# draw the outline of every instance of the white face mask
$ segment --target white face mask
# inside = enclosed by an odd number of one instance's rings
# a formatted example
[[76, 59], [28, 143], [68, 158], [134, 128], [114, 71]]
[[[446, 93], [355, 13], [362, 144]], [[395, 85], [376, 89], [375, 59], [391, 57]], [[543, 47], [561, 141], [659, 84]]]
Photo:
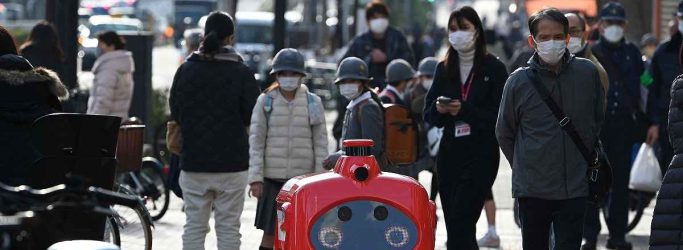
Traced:
[[474, 48], [475, 40], [474, 42], [474, 37], [475, 33], [470, 31], [457, 31], [455, 32], [451, 32], [449, 35], [449, 41], [451, 45], [456, 51], [461, 52], [466, 51], [470, 51]]
[[550, 40], [543, 42], [536, 42], [537, 46], [536, 50], [538, 54], [543, 61], [544, 62], [549, 64], [554, 65], [559, 62], [564, 55], [566, 48], [566, 40]]
[[678, 24], [678, 31], [682, 33], [683, 33], [683, 21], [679, 21]]
[[567, 47], [572, 54], [576, 54], [582, 50], [584, 46], [583, 47], [582, 39], [577, 37], [571, 37], [570, 39]]
[[622, 39], [624, 35], [624, 30], [621, 26], [615, 25], [611, 25], [604, 29], [604, 36], [607, 41], [612, 43], [616, 43], [622, 40]]
[[427, 78], [422, 80], [421, 84], [424, 89], [429, 90], [433, 83], [433, 79], [431, 78]]
[[296, 90], [299, 86], [301, 78], [302, 77], [298, 77], [294, 76], [295, 77], [279, 77], [277, 78], [280, 88], [286, 91], [292, 91]]
[[369, 25], [370, 23], [370, 29], [373, 33], [378, 34], [382, 34], [385, 32], [389, 25], [389, 22], [387, 18], [377, 18], [370, 20]]
[[349, 100], [356, 98], [359, 94], [360, 83], [344, 83], [339, 85], [339, 88], [340, 94]]

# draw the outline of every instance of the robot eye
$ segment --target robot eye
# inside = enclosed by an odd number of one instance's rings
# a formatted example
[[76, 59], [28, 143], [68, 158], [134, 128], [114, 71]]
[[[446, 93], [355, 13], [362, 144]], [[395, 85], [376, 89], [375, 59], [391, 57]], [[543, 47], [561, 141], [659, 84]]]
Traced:
[[384, 221], [388, 216], [388, 210], [386, 207], [382, 206], [376, 206], [374, 210], [374, 218], [380, 221]]
[[340, 220], [344, 222], [351, 220], [352, 216], [352, 211], [349, 207], [345, 206], [343, 206], [339, 208], [337, 215], [339, 219]]
[[410, 239], [410, 235], [408, 231], [405, 227], [393, 226], [388, 228], [385, 232], [385, 239], [387, 243], [391, 246], [395, 248], [400, 248], [405, 246], [409, 243]]
[[339, 228], [335, 227], [326, 227], [322, 229], [321, 229], [318, 234], [318, 239], [325, 248], [330, 249], [338, 249], [341, 244], [343, 238], [343, 234], [341, 230]]

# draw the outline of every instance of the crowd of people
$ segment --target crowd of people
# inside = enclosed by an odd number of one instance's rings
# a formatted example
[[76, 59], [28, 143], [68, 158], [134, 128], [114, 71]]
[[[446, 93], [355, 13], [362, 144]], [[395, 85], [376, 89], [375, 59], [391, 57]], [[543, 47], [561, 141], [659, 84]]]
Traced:
[[[642, 143], [655, 146], [664, 178], [652, 225], [651, 250], [683, 245], [680, 183], [683, 179], [683, 165], [677, 157], [683, 150], [681, 121], [683, 116], [681, 53], [683, 26], [683, 0], [679, 5], [672, 38], [658, 46], [655, 37], [644, 37], [639, 47], [624, 38], [628, 23], [623, 5], [612, 1], [600, 9], [598, 26], [599, 40], [589, 43], [586, 20], [580, 15], [547, 8], [528, 17], [528, 52], [519, 54], [507, 64], [487, 50], [485, 28], [478, 13], [470, 6], [451, 11], [446, 27], [449, 44], [445, 58], [426, 57], [417, 63], [404, 35], [389, 23], [389, 7], [374, 0], [365, 9], [369, 30], [354, 39], [339, 64], [334, 83], [344, 100], [340, 102], [338, 119], [331, 130], [338, 143], [350, 139], [373, 139], [372, 152], [383, 171], [396, 173], [417, 179], [421, 170], [432, 171], [430, 198], [435, 201], [439, 193], [446, 223], [448, 249], [474, 249], [501, 246], [495, 223], [495, 205], [492, 188], [503, 152], [512, 167], [512, 195], [518, 203], [524, 249], [596, 249], [600, 229], [599, 213], [603, 210], [609, 231], [607, 249], [633, 249], [627, 238], [629, 178], [635, 148]], [[212, 211], [219, 249], [238, 249], [241, 243], [239, 230], [245, 192], [258, 200], [255, 227], [264, 231], [260, 249], [272, 249], [275, 239], [277, 194], [287, 180], [299, 175], [329, 171], [344, 151], [328, 153], [328, 131], [323, 102], [304, 85], [307, 76], [304, 55], [292, 47], [280, 51], [273, 57], [270, 86], [262, 91], [241, 56], [234, 50], [235, 24], [230, 14], [213, 11], [207, 18], [204, 30], [187, 32], [187, 56], [174, 75], [169, 101], [171, 118], [178, 125], [182, 143], [173, 159], [180, 167], [177, 184], [182, 191], [186, 221], [182, 237], [184, 249], [203, 249]], [[30, 124], [40, 116], [62, 110], [61, 103], [69, 94], [61, 82], [63, 55], [54, 26], [43, 21], [35, 27], [26, 43], [18, 48], [9, 32], [0, 26], [0, 137], [9, 142], [0, 147], [0, 168], [5, 171], [0, 181], [15, 185], [23, 184], [36, 153], [30, 144]], [[86, 113], [127, 117], [133, 93], [134, 62], [123, 38], [111, 31], [98, 34], [100, 54], [93, 68], [95, 76]], [[418, 159], [411, 164], [396, 164], [386, 159], [385, 145], [386, 137], [383, 114], [386, 103], [406, 106], [418, 125]], [[591, 159], [586, 159], [585, 148], [591, 149], [600, 144], [611, 164], [612, 182], [604, 202], [595, 205], [589, 196]], [[482, 239], [476, 239], [476, 226], [483, 208], [490, 228]]]

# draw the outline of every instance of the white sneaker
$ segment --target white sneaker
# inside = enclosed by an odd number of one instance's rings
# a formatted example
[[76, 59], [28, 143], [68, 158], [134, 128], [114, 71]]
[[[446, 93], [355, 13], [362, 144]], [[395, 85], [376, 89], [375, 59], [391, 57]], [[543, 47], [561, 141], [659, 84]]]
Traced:
[[488, 232], [485, 236], [478, 240], [478, 246], [482, 247], [495, 248], [499, 248], [500, 246], [500, 240], [499, 236], [490, 232]]

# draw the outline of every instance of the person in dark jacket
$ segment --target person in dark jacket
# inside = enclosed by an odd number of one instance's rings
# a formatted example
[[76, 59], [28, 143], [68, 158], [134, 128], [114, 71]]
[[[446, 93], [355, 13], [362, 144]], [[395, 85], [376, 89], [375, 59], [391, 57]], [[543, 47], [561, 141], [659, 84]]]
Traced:
[[[368, 66], [368, 72], [371, 79], [370, 85], [371, 89], [378, 88], [379, 92], [385, 88], [385, 72], [387, 64], [395, 59], [405, 59], [411, 66], [414, 62], [414, 55], [410, 47], [404, 34], [395, 28], [389, 25], [390, 12], [387, 5], [378, 1], [372, 1], [366, 6], [365, 13], [368, 25], [370, 30], [357, 36], [351, 42], [347, 51], [342, 58], [355, 57], [362, 59]], [[338, 140], [340, 139], [345, 109], [349, 101], [341, 96], [337, 96], [337, 108], [338, 116], [333, 128], [333, 136]]]
[[404, 34], [395, 28], [389, 25], [390, 12], [387, 5], [378, 1], [372, 1], [366, 6], [365, 13], [370, 30], [357, 36], [351, 43], [348, 50], [342, 58], [355, 57], [362, 59], [369, 67], [368, 72], [372, 80], [370, 86], [374, 88], [379, 87], [381, 91], [385, 86], [385, 71], [387, 64], [395, 59], [405, 59], [411, 66], [414, 62], [414, 55], [410, 47]]
[[678, 10], [676, 14], [676, 21], [678, 28], [669, 40], [658, 46], [652, 58], [649, 70], [653, 80], [652, 84], [649, 89], [648, 102], [648, 111], [653, 114], [652, 121], [659, 131], [659, 157], [659, 162], [662, 169], [662, 173], [666, 174], [666, 168], [669, 164], [674, 154], [672, 146], [668, 140], [668, 131], [666, 126], [660, 126], [666, 122], [668, 113], [668, 106], [670, 102], [670, 93], [673, 80], [679, 75], [683, 73], [678, 56], [683, 40], [683, 0], [678, 4]]
[[180, 182], [185, 203], [186, 223], [183, 234], [183, 249], [204, 249], [205, 237], [209, 230], [208, 220], [213, 206], [216, 220], [215, 228], [218, 240], [218, 249], [240, 249], [240, 218], [243, 208], [249, 158], [249, 149], [247, 128], [250, 124], [252, 111], [259, 94], [259, 89], [253, 74], [232, 47], [234, 40], [234, 23], [231, 16], [223, 12], [212, 12], [207, 19], [205, 27], [205, 37], [199, 50], [188, 58], [178, 69], [174, 78], [169, 101], [172, 119], [179, 124], [183, 140], [180, 162], [181, 169]]
[[534, 74], [541, 85], [548, 89], [552, 98], [563, 110], [574, 126], [586, 147], [592, 148], [599, 134], [604, 115], [605, 99], [597, 68], [589, 60], [575, 57], [566, 48], [569, 38], [569, 27], [567, 18], [558, 9], [550, 8], [541, 10], [530, 17], [528, 23], [531, 34], [528, 38], [528, 43], [537, 51], [529, 61], [529, 67], [520, 68], [511, 74], [505, 85], [496, 127], [496, 135], [502, 151], [512, 166], [512, 193], [519, 203], [519, 216], [522, 227], [523, 249], [549, 249], [549, 237], [551, 226], [554, 232], [554, 249], [579, 249], [581, 245], [583, 221], [589, 188], [586, 178], [588, 164], [568, 134], [560, 127], [559, 123], [534, 86], [531, 78]]
[[[669, 166], [658, 194], [651, 225], [650, 242], [650, 250], [666, 250], [683, 249], [683, 191], [680, 184], [683, 183], [683, 74], [674, 80], [671, 91], [671, 99], [668, 124], [669, 138], [675, 154], [671, 163]], [[679, 57], [683, 58], [683, 54]]]
[[[613, 174], [613, 180], [610, 193], [607, 199], [605, 209], [606, 219], [609, 230], [609, 238], [607, 242], [607, 249], [632, 249], [632, 245], [625, 239], [628, 217], [628, 189], [633, 148], [635, 144], [640, 144], [646, 132], [647, 120], [641, 106], [641, 98], [640, 77], [644, 70], [644, 66], [639, 48], [633, 44], [625, 40], [624, 33], [626, 26], [626, 17], [624, 8], [619, 2], [609, 2], [600, 11], [600, 23], [601, 39], [592, 46], [592, 52], [606, 71], [610, 82], [607, 97], [607, 107], [605, 121], [601, 136], [605, 152], [611, 163]], [[586, 215], [584, 234], [586, 241], [582, 249], [587, 250], [596, 249], [597, 238], [600, 231], [599, 209], [594, 206], [589, 206]], [[658, 133], [650, 130], [646, 143], [651, 144], [655, 141]]]
[[[359, 58], [351, 57], [345, 59], [341, 62], [337, 71], [337, 76], [335, 83], [339, 88], [339, 93], [350, 101], [343, 116], [344, 121], [342, 131], [341, 144], [344, 140], [355, 139], [370, 139], [374, 141], [374, 146], [372, 149], [372, 155], [375, 156], [382, 171], [398, 173], [396, 167], [389, 165], [385, 159], [384, 154], [384, 117], [382, 107], [382, 103], [378, 96], [371, 89], [369, 83], [371, 79], [368, 74], [368, 66]], [[323, 162], [324, 169], [332, 169], [343, 152], [337, 151], [326, 158]]]
[[32, 166], [39, 156], [31, 142], [31, 124], [39, 117], [62, 110], [61, 101], [66, 99], [68, 95], [66, 88], [61, 82], [56, 73], [44, 68], [34, 68], [25, 58], [18, 56], [17, 49], [13, 38], [5, 28], [0, 25], [0, 137], [3, 143], [0, 147], [0, 182], [16, 186], [26, 184]]
[[448, 249], [478, 249], [476, 237], [476, 224], [481, 213], [487, 193], [490, 191], [498, 171], [500, 153], [494, 130], [504, 84], [508, 76], [505, 66], [500, 60], [486, 51], [485, 36], [482, 23], [476, 11], [469, 6], [451, 12], [448, 22], [450, 48], [445, 59], [437, 65], [433, 83], [425, 99], [424, 119], [431, 124], [444, 129], [437, 158], [437, 166], [439, 189], [441, 195], [448, 237], [447, 245]]
[[56, 72], [61, 77], [64, 73], [64, 54], [60, 44], [59, 37], [55, 28], [52, 24], [46, 21], [41, 21], [33, 27], [27, 41], [20, 47], [20, 54], [25, 58], [29, 60], [34, 67], [43, 67]]

